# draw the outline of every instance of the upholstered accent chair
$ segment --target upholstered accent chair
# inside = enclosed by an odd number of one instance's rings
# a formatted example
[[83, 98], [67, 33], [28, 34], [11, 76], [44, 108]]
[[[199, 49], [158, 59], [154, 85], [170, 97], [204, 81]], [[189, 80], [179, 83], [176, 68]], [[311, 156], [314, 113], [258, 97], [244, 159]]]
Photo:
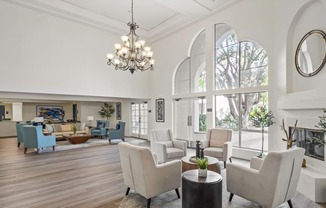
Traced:
[[107, 129], [109, 128], [109, 121], [107, 120], [97, 120], [97, 122], [96, 127], [91, 129], [91, 135], [94, 136], [100, 136], [101, 138], [106, 137], [107, 133]]
[[120, 122], [116, 125], [116, 129], [111, 129], [108, 131], [108, 135], [109, 141], [111, 144], [111, 140], [118, 139], [122, 139], [120, 140], [125, 141], [125, 122], [119, 121]]
[[16, 124], [17, 138], [17, 143], [19, 145], [17, 145], [19, 149], [21, 143], [24, 142], [23, 137], [22, 127], [25, 125], [29, 125], [25, 123], [19, 123], [21, 124]]
[[231, 160], [232, 154], [232, 137], [233, 133], [232, 129], [212, 128], [214, 129], [209, 129], [207, 132], [206, 141], [202, 141], [202, 144], [204, 148], [204, 155], [211, 156], [216, 158], [224, 162], [224, 168], [226, 168], [226, 161], [229, 160], [232, 164], [232, 158]]
[[[227, 186], [227, 191], [230, 192], [230, 196], [229, 201], [231, 201], [234, 194], [256, 203], [265, 208], [272, 208], [277, 207], [284, 202], [288, 202], [289, 206], [292, 208], [292, 204], [291, 199], [295, 196], [301, 171], [301, 167], [305, 150], [301, 148], [296, 148], [280, 152], [270, 152], [264, 160], [253, 158], [251, 161], [251, 168], [236, 164], [227, 164], [226, 172]], [[257, 165], [259, 162], [261, 166]]]
[[163, 163], [169, 161], [177, 159], [181, 159], [182, 157], [186, 156], [187, 152], [187, 144], [185, 141], [181, 141], [173, 139], [173, 135], [171, 130], [169, 129], [154, 129], [150, 131], [150, 140], [151, 150], [155, 153], [157, 154], [157, 158], [159, 163]]
[[126, 196], [132, 188], [133, 190], [147, 199], [147, 208], [150, 208], [151, 198], [171, 190], [175, 190], [177, 194], [178, 198], [180, 198], [178, 189], [181, 185], [181, 161], [172, 161], [162, 164], [156, 164], [154, 157], [152, 153], [148, 147], [143, 147], [132, 145], [123, 141], [118, 144], [124, 181], [124, 182], [127, 187]]
[[47, 136], [44, 135], [42, 130], [42, 126], [28, 126], [26, 125], [22, 127], [23, 136], [24, 144], [24, 154], [26, 154], [27, 150], [27, 148], [36, 148], [38, 154], [40, 148], [50, 147], [52, 146], [53, 147], [53, 151], [55, 150], [56, 140], [55, 136], [51, 135]]

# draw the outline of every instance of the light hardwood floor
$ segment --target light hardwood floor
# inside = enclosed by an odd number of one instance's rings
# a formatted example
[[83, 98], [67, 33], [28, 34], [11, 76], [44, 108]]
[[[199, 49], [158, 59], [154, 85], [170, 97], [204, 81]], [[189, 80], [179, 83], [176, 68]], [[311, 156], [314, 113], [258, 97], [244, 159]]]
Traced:
[[42, 153], [37, 155], [29, 150], [25, 156], [22, 147], [18, 150], [16, 142], [16, 138], [0, 139], [0, 207], [9, 208], [17, 207], [32, 208], [65, 207], [76, 207], [80, 208], [101, 207], [108, 207], [113, 208], [115, 203], [122, 200], [126, 189], [123, 181], [121, 168], [117, 145], [108, 145], [76, 149], [65, 151]]
[[[22, 147], [17, 148], [16, 138], [0, 138], [0, 207], [7, 208], [55, 208], [59, 207], [98, 208], [115, 208], [117, 203], [123, 199], [126, 189], [123, 180], [118, 149], [118, 145], [107, 145], [53, 152], [36, 154], [30, 151], [25, 156]], [[296, 208], [320, 207], [302, 195], [298, 195], [295, 199], [301, 206]], [[246, 161], [236, 160], [233, 162], [246, 163]], [[323, 208], [326, 204], [320, 204]]]

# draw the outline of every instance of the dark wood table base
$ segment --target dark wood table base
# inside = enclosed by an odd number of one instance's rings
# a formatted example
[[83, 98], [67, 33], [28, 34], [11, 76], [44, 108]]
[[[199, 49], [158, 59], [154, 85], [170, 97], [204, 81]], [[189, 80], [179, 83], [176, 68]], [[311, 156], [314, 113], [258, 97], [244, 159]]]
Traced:
[[74, 135], [63, 135], [63, 138], [67, 140], [72, 144], [77, 144], [84, 143], [90, 139], [91, 137], [92, 139], [92, 136], [87, 134], [78, 134]]

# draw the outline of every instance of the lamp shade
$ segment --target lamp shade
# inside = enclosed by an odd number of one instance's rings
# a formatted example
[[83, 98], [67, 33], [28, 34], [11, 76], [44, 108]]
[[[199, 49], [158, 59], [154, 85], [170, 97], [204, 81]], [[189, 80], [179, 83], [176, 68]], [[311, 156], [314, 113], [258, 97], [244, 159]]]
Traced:
[[34, 117], [34, 122], [36, 123], [40, 123], [44, 122], [44, 118], [42, 117]]
[[94, 116], [87, 116], [87, 121], [93, 121], [94, 120]]

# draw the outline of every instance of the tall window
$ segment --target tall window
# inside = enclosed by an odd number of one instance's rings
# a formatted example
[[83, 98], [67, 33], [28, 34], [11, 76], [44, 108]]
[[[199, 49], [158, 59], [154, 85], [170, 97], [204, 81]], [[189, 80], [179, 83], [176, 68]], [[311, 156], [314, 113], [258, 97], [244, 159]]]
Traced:
[[[268, 105], [268, 93], [266, 92], [268, 83], [268, 59], [265, 51], [261, 46], [254, 42], [244, 41], [238, 42], [234, 31], [228, 26], [224, 24], [217, 24], [215, 27], [215, 111], [215, 127], [222, 127], [234, 129], [233, 145], [240, 147], [254, 149], [259, 149], [261, 139], [260, 130], [253, 127], [249, 118], [250, 114], [256, 106], [263, 105]], [[268, 139], [266, 139], [265, 146], [267, 150]]]
[[176, 71], [174, 83], [174, 95], [178, 95], [178, 98], [175, 102], [175, 112], [179, 112], [175, 115], [176, 127], [176, 135], [180, 138], [181, 136], [188, 140], [195, 137], [192, 134], [200, 132], [206, 132], [206, 101], [205, 97], [198, 98], [198, 93], [206, 92], [206, 55], [205, 53], [206, 31], [202, 30], [196, 37], [191, 46], [189, 56], [181, 62]]

